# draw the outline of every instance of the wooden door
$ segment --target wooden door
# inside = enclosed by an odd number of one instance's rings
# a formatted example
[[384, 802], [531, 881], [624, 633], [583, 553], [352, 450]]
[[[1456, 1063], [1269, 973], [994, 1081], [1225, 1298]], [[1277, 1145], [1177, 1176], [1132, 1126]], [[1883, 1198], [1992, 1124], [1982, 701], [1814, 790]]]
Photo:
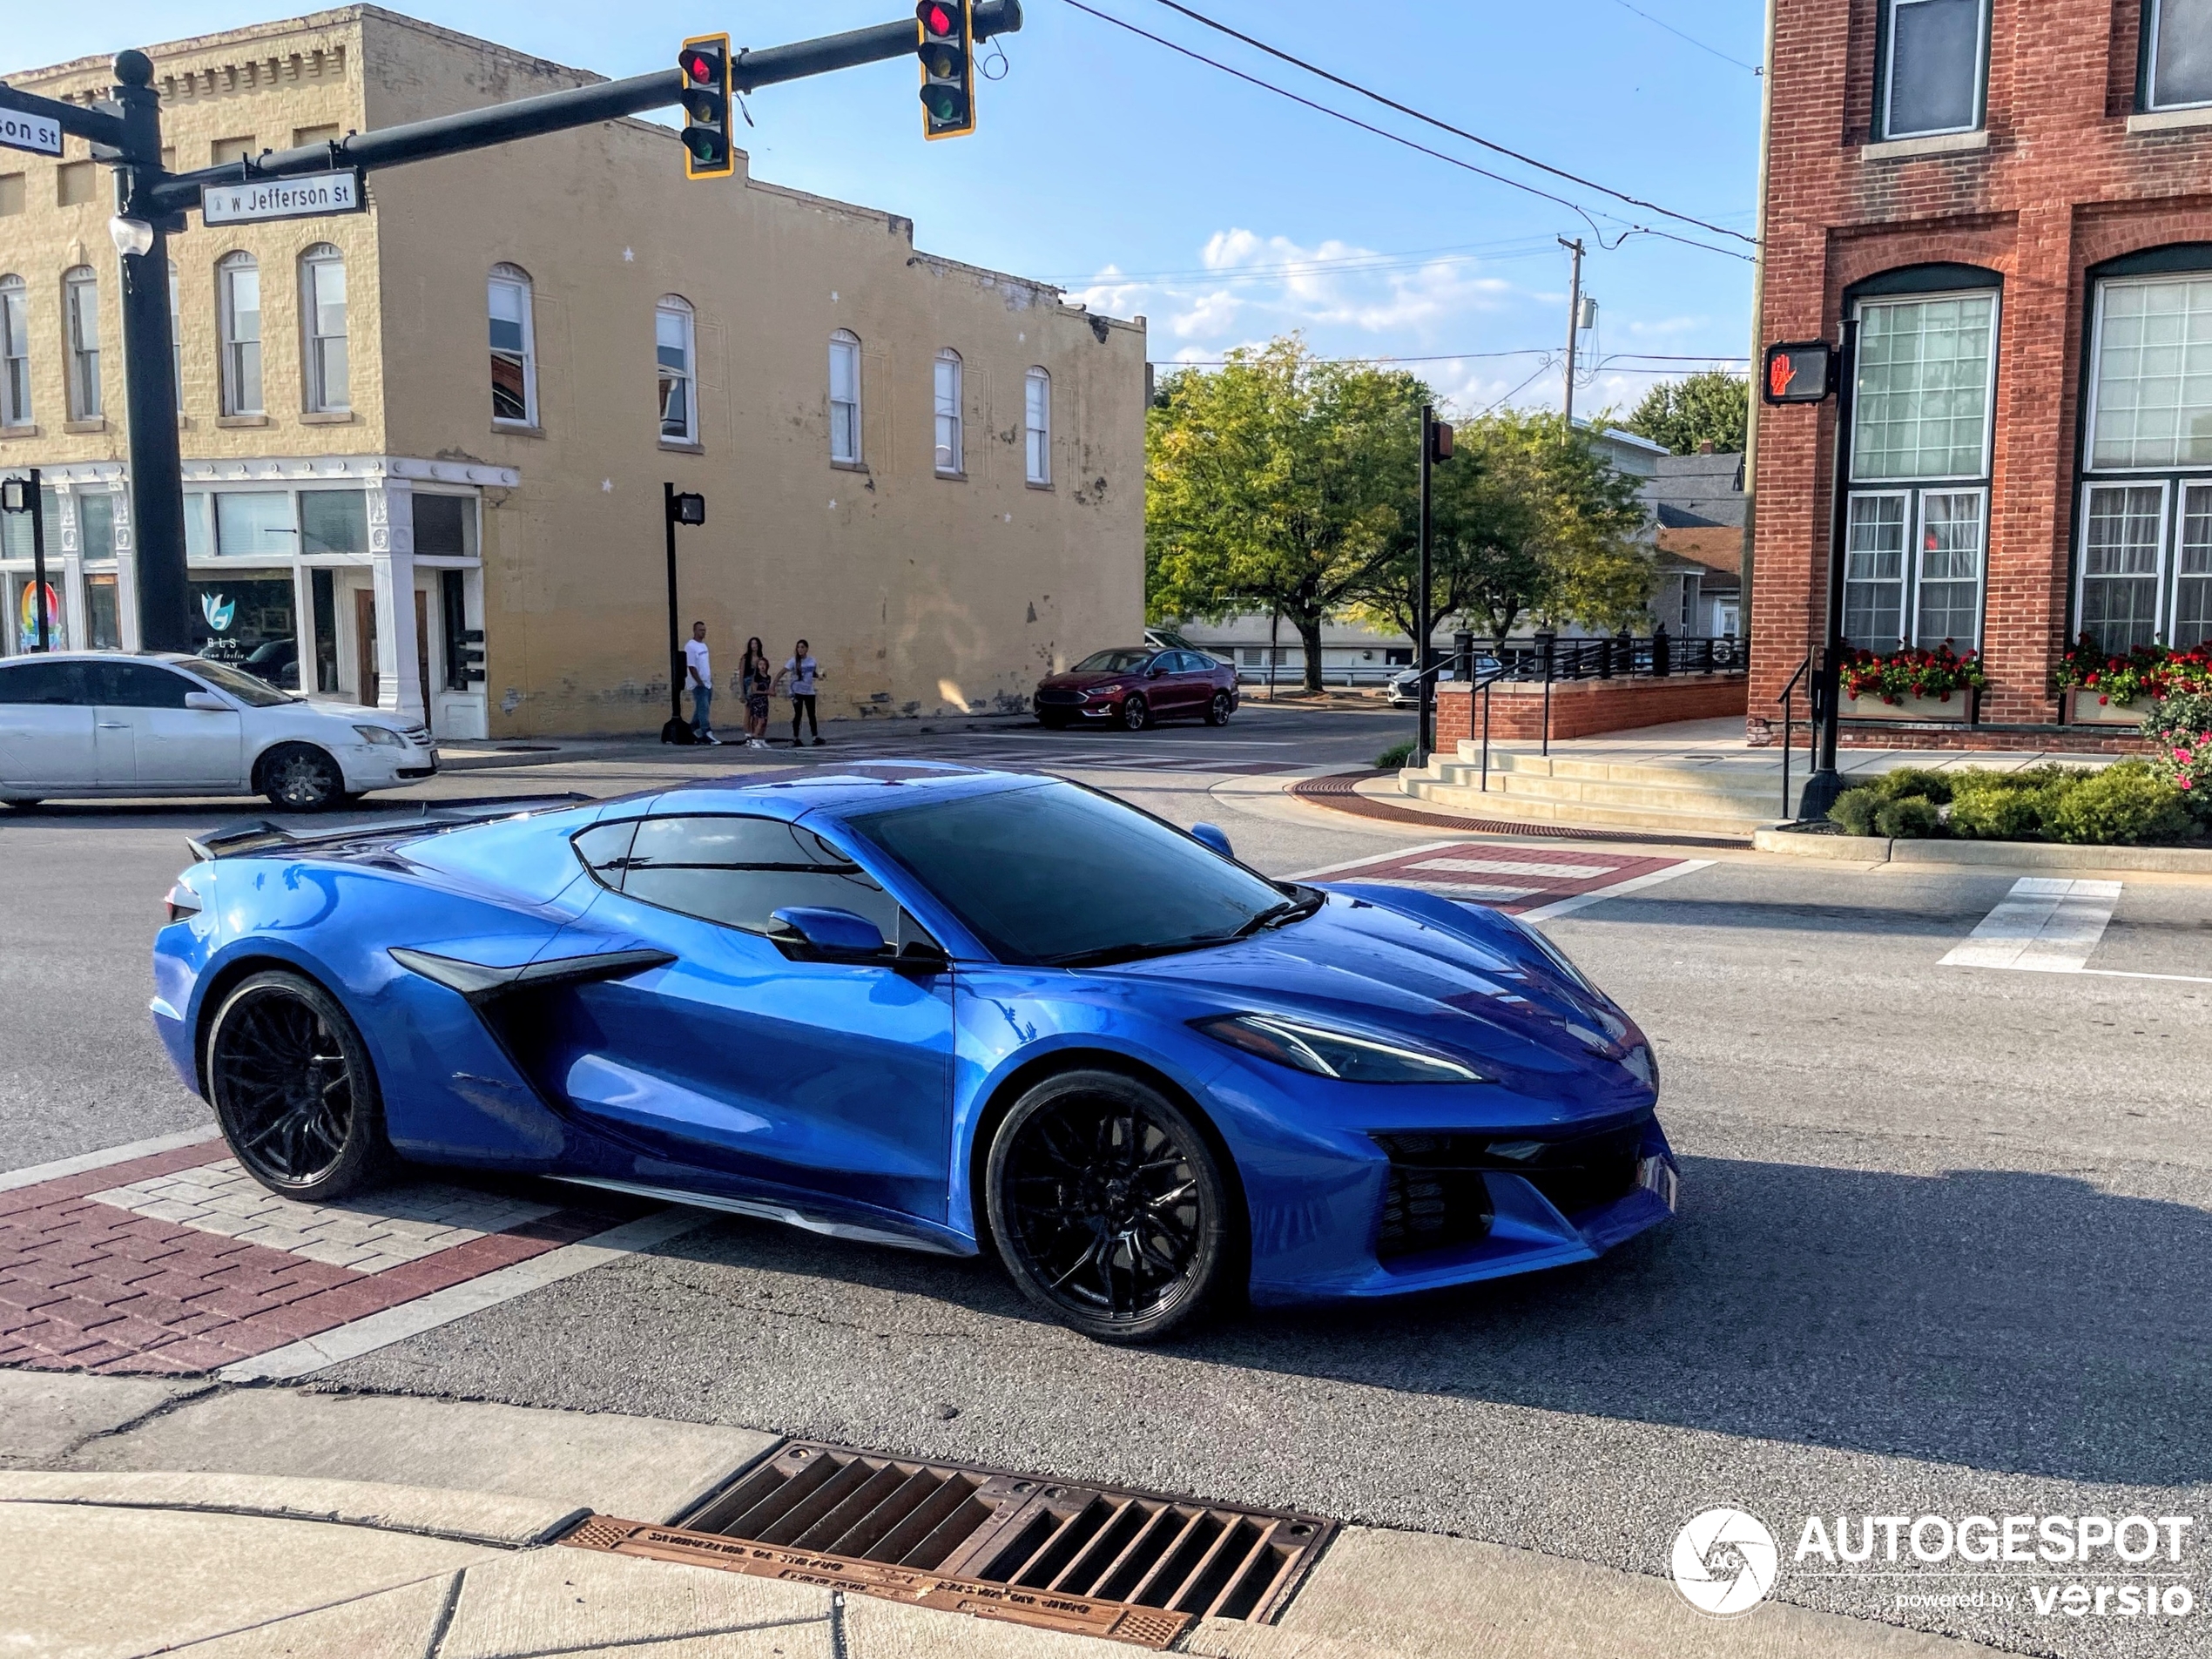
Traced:
[[355, 591], [357, 667], [357, 691], [361, 702], [367, 706], [377, 705], [380, 688], [377, 667], [377, 637], [375, 597], [373, 589], [362, 589]]

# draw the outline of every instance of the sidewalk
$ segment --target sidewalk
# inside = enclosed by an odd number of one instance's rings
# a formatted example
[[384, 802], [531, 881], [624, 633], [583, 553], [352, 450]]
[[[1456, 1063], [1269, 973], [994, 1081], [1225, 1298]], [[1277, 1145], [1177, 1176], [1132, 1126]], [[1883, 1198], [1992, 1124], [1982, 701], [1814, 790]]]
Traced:
[[[10, 1572], [0, 1582], [0, 1624], [15, 1652], [104, 1659], [187, 1644], [212, 1659], [273, 1659], [280, 1655], [504, 1659], [554, 1653], [682, 1659], [1123, 1659], [1140, 1647], [798, 1582], [601, 1553], [558, 1542], [590, 1513], [668, 1521], [780, 1442], [745, 1429], [487, 1404], [0, 1371], [0, 1514], [11, 1528]], [[1209, 1618], [1183, 1637], [1178, 1650], [1224, 1659], [1962, 1659], [1987, 1649], [1777, 1603], [1725, 1623], [1693, 1614], [1664, 1581], [1450, 1537], [1345, 1527], [1275, 1626]]]

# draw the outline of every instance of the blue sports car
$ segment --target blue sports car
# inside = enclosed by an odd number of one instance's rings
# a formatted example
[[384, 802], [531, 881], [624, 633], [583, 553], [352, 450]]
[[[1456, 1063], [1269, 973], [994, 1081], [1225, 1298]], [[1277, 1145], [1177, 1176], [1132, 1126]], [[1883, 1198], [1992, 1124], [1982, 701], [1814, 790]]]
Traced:
[[1237, 862], [1217, 829], [1183, 831], [1111, 798], [1061, 780], [914, 763], [766, 782], [757, 774], [613, 800], [445, 813], [300, 836], [258, 824], [199, 841], [155, 943], [155, 1023], [179, 1072], [211, 1102], [238, 1161], [277, 1193], [327, 1200], [368, 1184], [398, 1161], [527, 1173], [784, 1221], [822, 1233], [963, 1256], [994, 1250], [1027, 1296], [1074, 1328], [1107, 1341], [1157, 1339], [1222, 1296], [1265, 1304], [1400, 1294], [1590, 1258], [1672, 1215], [1678, 1170], [1654, 1113], [1658, 1076], [1636, 1025], [1538, 933], [1502, 914], [1401, 887], [1280, 884]]

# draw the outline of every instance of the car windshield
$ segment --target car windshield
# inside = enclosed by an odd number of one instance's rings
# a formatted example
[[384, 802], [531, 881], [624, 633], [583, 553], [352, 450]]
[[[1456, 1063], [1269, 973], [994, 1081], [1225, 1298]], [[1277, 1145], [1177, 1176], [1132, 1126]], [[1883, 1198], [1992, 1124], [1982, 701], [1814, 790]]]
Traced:
[[199, 658], [176, 663], [176, 666], [204, 680], [251, 707], [266, 707], [284, 705], [294, 699], [262, 679], [229, 665]]
[[1143, 667], [1155, 654], [1151, 650], [1116, 649], [1096, 652], [1075, 665], [1073, 672], [1133, 672]]
[[1171, 953], [1238, 936], [1276, 917], [1310, 913], [1319, 895], [1298, 899], [1142, 812], [1073, 785], [1056, 782], [1034, 787], [905, 806], [854, 818], [853, 827], [913, 873], [1001, 961], [1029, 965], [1096, 965]]

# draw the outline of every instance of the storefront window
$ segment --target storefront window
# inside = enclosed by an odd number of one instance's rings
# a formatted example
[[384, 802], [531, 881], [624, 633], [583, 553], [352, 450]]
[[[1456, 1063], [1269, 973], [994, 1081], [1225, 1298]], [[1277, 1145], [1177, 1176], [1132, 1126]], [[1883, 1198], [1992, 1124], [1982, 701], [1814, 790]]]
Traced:
[[473, 496], [431, 494], [416, 491], [412, 496], [415, 550], [418, 555], [445, 556], [474, 556], [475, 553], [475, 502]]
[[118, 496], [104, 491], [77, 496], [80, 556], [86, 561], [111, 560], [116, 556], [115, 527]]
[[215, 495], [216, 553], [223, 556], [290, 555], [297, 551], [290, 492], [226, 492]]
[[[10, 607], [14, 648], [17, 652], [35, 651], [38, 647], [38, 606], [37, 595], [41, 591], [30, 576], [24, 576], [12, 580]], [[43, 590], [50, 650], [70, 649], [64, 614], [57, 581], [51, 579]]]
[[192, 582], [192, 649], [199, 656], [239, 667], [284, 690], [299, 689], [295, 588], [289, 572], [252, 571], [233, 579]]
[[308, 554], [368, 552], [367, 494], [360, 489], [303, 491], [300, 497], [300, 527], [302, 550]]
[[97, 650], [118, 650], [121, 649], [117, 578], [111, 575], [96, 575], [86, 577], [86, 597], [91, 648]]

